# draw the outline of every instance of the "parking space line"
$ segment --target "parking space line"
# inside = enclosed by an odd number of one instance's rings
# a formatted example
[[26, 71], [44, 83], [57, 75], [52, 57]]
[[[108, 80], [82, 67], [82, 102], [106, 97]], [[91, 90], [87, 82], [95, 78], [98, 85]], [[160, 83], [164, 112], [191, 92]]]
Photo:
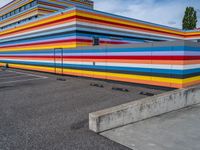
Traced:
[[13, 71], [9, 70], [6, 72], [9, 72], [19, 74], [23, 74], [24, 75], [36, 77], [45, 79], [49, 77], [47, 77], [34, 74], [27, 73], [23, 72]]
[[21, 75], [23, 74], [15, 76], [5, 77], [1, 77], [0, 75], [0, 80], [3, 79], [7, 79], [12, 78], [10, 79], [21, 77], [26, 77], [28, 75]]
[[0, 78], [9, 77], [13, 77], [23, 75], [21, 74], [0, 74]]
[[13, 73], [4, 71], [5, 72], [0, 72], [0, 75], [13, 75], [17, 73]]
[[[11, 70], [5, 70], [4, 73], [0, 74], [0, 80], [3, 80], [8, 79], [8, 80], [8, 81], [3, 81], [5, 82], [0, 82], [0, 84], [7, 84], [12, 83], [23, 82], [37, 80], [43, 79], [47, 79], [49, 77], [33, 74], [24, 72]], [[20, 77], [23, 79], [18, 79], [16, 78], [20, 78]], [[26, 79], [23, 78], [28, 78]], [[11, 80], [13, 81], [9, 81], [10, 80]]]
[[23, 82], [35, 80], [46, 79], [44, 78], [40, 78], [36, 77], [38, 78], [31, 79], [17, 80], [13, 81], [1, 82], [0, 84], [7, 84], [12, 83]]

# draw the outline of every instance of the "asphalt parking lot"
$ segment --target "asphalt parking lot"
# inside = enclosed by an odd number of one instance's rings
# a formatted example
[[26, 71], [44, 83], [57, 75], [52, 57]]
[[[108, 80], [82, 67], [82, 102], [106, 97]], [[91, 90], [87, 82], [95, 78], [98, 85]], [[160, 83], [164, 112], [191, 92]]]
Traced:
[[[128, 150], [128, 148], [114, 142], [102, 136], [88, 130], [88, 114], [91, 112], [110, 107], [115, 106], [120, 104], [149, 96], [148, 93], [153, 94], [159, 94], [165, 92], [170, 89], [163, 89], [152, 87], [148, 87], [130, 84], [132, 85], [104, 81], [82, 78], [65, 76], [58, 80], [57, 81], [58, 76], [50, 74], [12, 69], [13, 70], [0, 71], [0, 150], [79, 150]], [[146, 95], [140, 94], [142, 92], [147, 93]]]

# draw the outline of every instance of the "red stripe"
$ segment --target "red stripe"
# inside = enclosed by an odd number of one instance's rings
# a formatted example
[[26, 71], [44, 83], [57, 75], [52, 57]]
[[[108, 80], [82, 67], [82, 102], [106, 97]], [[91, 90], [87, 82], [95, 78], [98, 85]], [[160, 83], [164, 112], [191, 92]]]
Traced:
[[[63, 58], [71, 58], [78, 59], [76, 58], [85, 59], [120, 59], [118, 60], [123, 59], [127, 59], [131, 60], [132, 58], [132, 60], [136, 59], [147, 60], [199, 60], [200, 58], [200, 56], [63, 56]], [[42, 58], [40, 59], [45, 58], [54, 58], [54, 56], [0, 56], [0, 58]], [[59, 58], [61, 57], [57, 57], [55, 58]]]
[[20, 44], [12, 46], [0, 46], [0, 48], [9, 48], [23, 46], [31, 46], [45, 44], [50, 44], [55, 43], [56, 45], [56, 43], [71, 42], [92, 42], [92, 40], [84, 39], [75, 39], [77, 38], [73, 39], [61, 40], [54, 41], [40, 42], [34, 43], [24, 44]]
[[77, 16], [72, 16], [67, 18], [66, 18], [54, 21], [52, 21], [47, 23], [41, 24], [43, 25], [38, 25], [36, 26], [23, 29], [16, 31], [15, 31], [8, 33], [2, 34], [0, 37], [8, 34], [8, 35], [12, 33], [17, 33], [23, 31], [30, 30], [28, 29], [33, 29], [38, 27], [47, 25], [58, 22], [65, 21], [72, 19], [75, 19], [76, 17]]
[[17, 31], [9, 32], [11, 33], [7, 33], [0, 35], [2, 36], [13, 33], [15, 33], [28, 30], [31, 29], [32, 29], [42, 26], [47, 25], [52, 23], [61, 22], [59, 21], [64, 21], [77, 18], [80, 19], [84, 19], [93, 21], [102, 22], [110, 24], [113, 24], [127, 27], [132, 28], [140, 29], [145, 30], [151, 31], [163, 34], [163, 33], [167, 33], [169, 35], [176, 35], [180, 37], [182, 37], [181, 35], [173, 33], [174, 34], [170, 33], [166, 32], [168, 31], [161, 31], [163, 32], [159, 31], [156, 31], [152, 29], [147, 29], [140, 27], [139, 27], [128, 25], [123, 24], [119, 23], [114, 23], [109, 21], [105, 21], [92, 18], [85, 17], [79, 16], [72, 16], [67, 18], [66, 18], [50, 22], [42, 24], [43, 25], [38, 25], [36, 26], [23, 29]]
[[[41, 42], [33, 43], [23, 44], [19, 44], [11, 46], [0, 46], [0, 48], [10, 48], [24, 46], [32, 46], [46, 44], [51, 44], [56, 43], [54, 44], [58, 43], [73, 42], [87, 42], [91, 43], [93, 41], [89, 39], [82, 39], [78, 38], [77, 40], [75, 37], [75, 39], [59, 40], [51, 41]], [[105, 41], [101, 40], [100, 43], [101, 44], [128, 44], [128, 42], [124, 42], [112, 41]]]
[[130, 44], [128, 42], [124, 42], [114, 41], [100, 41], [100, 44]]
[[40, 2], [37, 4], [43, 4], [47, 6], [51, 6], [63, 9], [67, 8], [65, 6], [61, 6], [56, 4], [52, 4], [45, 2]]
[[108, 21], [100, 20], [92, 18], [85, 17], [81, 16], [76, 16], [78, 20], [79, 19], [83, 19], [92, 21], [101, 22], [109, 24], [112, 24], [121, 26], [125, 26], [126, 27], [139, 29], [146, 30], [159, 33], [163, 34], [164, 33], [168, 35], [175, 35], [181, 37], [185, 37], [179, 34], [173, 33], [169, 33], [166, 31], [157, 31], [152, 29], [148, 29], [140, 27], [129, 25], [122, 24], [120, 23], [116, 23]]

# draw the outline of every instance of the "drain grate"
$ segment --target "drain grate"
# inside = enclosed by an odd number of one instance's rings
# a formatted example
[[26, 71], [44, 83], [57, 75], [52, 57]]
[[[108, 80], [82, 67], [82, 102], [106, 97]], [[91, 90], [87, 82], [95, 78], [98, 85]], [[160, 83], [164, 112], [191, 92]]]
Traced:
[[113, 90], [124, 92], [129, 92], [129, 90], [125, 88], [116, 87], [112, 87], [112, 91]]
[[155, 94], [154, 93], [146, 92], [142, 91], [141, 93], [140, 91], [140, 95], [150, 96], [154, 96]]
[[92, 83], [89, 85], [92, 86], [102, 88], [104, 87], [102, 84]]

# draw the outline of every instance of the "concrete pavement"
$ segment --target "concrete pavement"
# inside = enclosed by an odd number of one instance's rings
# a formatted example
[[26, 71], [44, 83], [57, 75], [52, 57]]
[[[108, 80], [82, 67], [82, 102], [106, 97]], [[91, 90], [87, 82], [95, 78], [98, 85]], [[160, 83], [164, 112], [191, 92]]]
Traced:
[[106, 137], [116, 142], [121, 144], [134, 150], [200, 150], [200, 105], [195, 105], [190, 107], [176, 111], [163, 115], [146, 120], [118, 128], [101, 133], [101, 135]]

